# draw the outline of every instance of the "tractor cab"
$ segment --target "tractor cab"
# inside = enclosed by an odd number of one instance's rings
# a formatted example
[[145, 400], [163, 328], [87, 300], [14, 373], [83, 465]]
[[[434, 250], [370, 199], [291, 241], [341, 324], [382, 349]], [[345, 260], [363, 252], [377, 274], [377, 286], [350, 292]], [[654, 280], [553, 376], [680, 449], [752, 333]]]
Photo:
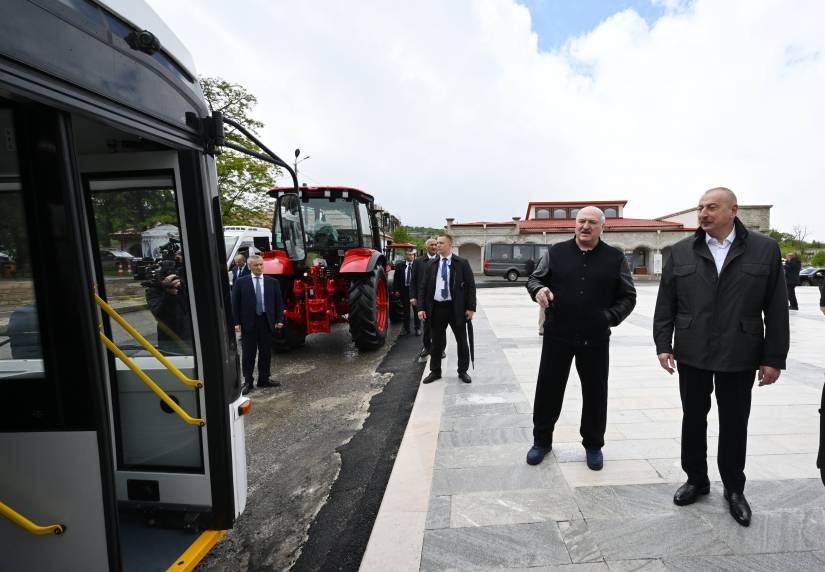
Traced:
[[380, 234], [372, 196], [360, 190], [347, 187], [314, 187], [302, 186], [297, 195], [294, 188], [272, 188], [268, 194], [277, 199], [272, 228], [272, 250], [264, 253], [264, 274], [277, 278], [280, 282], [285, 303], [286, 326], [275, 342], [280, 348], [292, 348], [303, 344], [306, 336], [313, 333], [329, 333], [332, 324], [349, 322], [354, 342], [361, 349], [374, 349], [384, 344], [387, 330], [387, 297], [386, 257], [381, 251]]

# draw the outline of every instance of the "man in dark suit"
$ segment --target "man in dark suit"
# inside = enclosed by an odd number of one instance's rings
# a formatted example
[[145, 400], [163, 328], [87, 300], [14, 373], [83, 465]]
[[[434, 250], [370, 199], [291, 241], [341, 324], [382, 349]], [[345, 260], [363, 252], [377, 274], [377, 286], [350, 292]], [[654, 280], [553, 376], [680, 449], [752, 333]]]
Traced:
[[424, 278], [419, 304], [423, 302], [423, 309], [419, 310], [419, 319], [431, 321], [432, 337], [430, 359], [430, 373], [422, 382], [426, 384], [441, 379], [441, 368], [442, 352], [446, 344], [446, 329], [449, 324], [456, 339], [458, 350], [458, 377], [465, 383], [471, 383], [471, 378], [467, 372], [470, 362], [466, 323], [472, 319], [476, 309], [476, 289], [472, 270], [467, 260], [452, 253], [452, 237], [445, 233], [438, 235], [436, 243], [438, 258], [427, 265], [427, 272]]
[[736, 216], [738, 208], [736, 196], [727, 188], [715, 188], [706, 192], [699, 201], [698, 215], [700, 226], [694, 237], [685, 238], [672, 247], [671, 255], [664, 267], [654, 314], [653, 334], [660, 366], [672, 375], [678, 362], [679, 385], [683, 411], [681, 449], [681, 461], [688, 480], [674, 493], [674, 504], [681, 506], [690, 504], [710, 491], [707, 462], [707, 415], [711, 407], [710, 397], [715, 388], [719, 420], [718, 464], [730, 513], [740, 525], [749, 526], [752, 512], [744, 496], [747, 430], [755, 372], [760, 386], [773, 384], [785, 367], [789, 346], [789, 312], [779, 247], [774, 239], [748, 230]]
[[798, 256], [794, 253], [789, 253], [785, 266], [785, 276], [788, 295], [789, 308], [792, 310], [798, 310], [798, 302], [795, 292], [795, 288], [800, 285], [801, 262]]
[[[405, 259], [400, 261], [396, 264], [394, 269], [393, 290], [393, 296], [400, 300], [403, 310], [402, 331], [401, 335], [410, 335], [410, 305], [411, 307], [410, 295], [412, 280], [412, 268], [415, 256], [413, 249], [408, 249], [405, 253]], [[414, 315], [414, 326], [416, 335], [420, 335], [420, 321], [416, 312]]]
[[234, 264], [230, 272], [232, 277], [231, 284], [234, 286], [238, 279], [242, 277], [250, 274], [250, 270], [246, 263], [246, 260], [243, 254], [237, 254], [234, 260]]
[[236, 332], [241, 332], [242, 350], [242, 367], [244, 379], [243, 394], [247, 394], [252, 388], [256, 352], [258, 359], [258, 387], [278, 387], [280, 383], [270, 380], [270, 369], [272, 338], [273, 331], [283, 327], [284, 319], [284, 309], [278, 280], [263, 276], [263, 259], [257, 255], [251, 255], [247, 262], [252, 274], [238, 278], [232, 290], [232, 305]]
[[[411, 303], [417, 317], [419, 310], [423, 309], [423, 303], [419, 303], [418, 293], [423, 291], [424, 280], [426, 276], [426, 269], [428, 264], [436, 260], [437, 256], [436, 249], [436, 239], [430, 238], [425, 243], [426, 250], [423, 254], [415, 259], [412, 269], [412, 278], [410, 288], [410, 293]], [[422, 322], [423, 330], [423, 346], [418, 359], [424, 362], [430, 353], [431, 345], [431, 332], [430, 323], [427, 319]], [[442, 354], [442, 358], [447, 357]]]

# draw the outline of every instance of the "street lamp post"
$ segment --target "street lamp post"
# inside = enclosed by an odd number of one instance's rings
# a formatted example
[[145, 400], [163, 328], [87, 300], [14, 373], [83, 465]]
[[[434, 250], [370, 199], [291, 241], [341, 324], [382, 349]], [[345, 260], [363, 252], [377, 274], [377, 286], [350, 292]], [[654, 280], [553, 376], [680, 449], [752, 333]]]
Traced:
[[300, 154], [300, 149], [296, 148], [294, 152], [295, 159], [294, 162], [294, 169], [297, 179], [298, 169], [298, 164], [310, 158], [310, 156], [306, 156], [299, 160], [298, 158]]

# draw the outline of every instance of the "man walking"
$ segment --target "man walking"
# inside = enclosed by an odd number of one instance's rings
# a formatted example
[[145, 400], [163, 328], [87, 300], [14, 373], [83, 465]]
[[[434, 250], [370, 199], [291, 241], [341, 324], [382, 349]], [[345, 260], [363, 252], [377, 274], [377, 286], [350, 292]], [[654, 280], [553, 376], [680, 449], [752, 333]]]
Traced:
[[[408, 249], [405, 253], [405, 259], [400, 261], [396, 264], [394, 269], [393, 290], [393, 296], [397, 298], [401, 303], [403, 314], [401, 335], [410, 335], [410, 312], [411, 304], [410, 295], [412, 280], [412, 269], [415, 256], [413, 249]], [[414, 327], [416, 335], [420, 335], [420, 321], [416, 311], [414, 314]]]
[[253, 387], [253, 373], [257, 353], [258, 363], [258, 387], [277, 387], [281, 383], [270, 380], [270, 369], [272, 338], [273, 331], [283, 327], [284, 319], [284, 309], [278, 280], [263, 276], [263, 258], [257, 255], [251, 255], [247, 262], [252, 274], [238, 278], [232, 290], [232, 306], [235, 323], [235, 331], [241, 333], [242, 349], [242, 368], [244, 380], [243, 395], [247, 394]]
[[542, 256], [526, 286], [531, 296], [543, 309], [550, 308], [544, 327], [544, 336], [533, 412], [534, 444], [527, 454], [527, 464], [538, 465], [551, 450], [555, 425], [559, 417], [571, 366], [574, 359], [581, 382], [583, 404], [580, 429], [588, 467], [592, 470], [602, 470], [604, 435], [606, 430], [610, 328], [621, 323], [635, 307], [636, 293], [628, 266], [622, 251], [608, 245], [601, 239], [605, 218], [601, 209], [589, 206], [580, 210], [576, 217], [574, 238], [554, 245]]
[[[423, 304], [419, 304], [418, 293], [423, 291], [424, 279], [426, 276], [426, 270], [427, 264], [435, 261], [437, 257], [436, 250], [436, 239], [430, 238], [425, 243], [425, 252], [420, 256], [415, 259], [412, 269], [412, 277], [410, 287], [410, 292], [411, 304], [416, 315], [423, 309]], [[430, 321], [423, 319], [422, 324], [423, 336], [422, 338], [423, 346], [418, 358], [421, 361], [425, 361], [430, 352], [431, 344], [431, 334]], [[442, 359], [447, 356], [442, 353]]]
[[785, 277], [788, 295], [789, 308], [792, 310], [798, 310], [798, 302], [795, 292], [795, 288], [800, 285], [800, 281], [801, 261], [795, 253], [790, 253], [785, 265]]
[[231, 278], [232, 276], [231, 284], [233, 287], [239, 278], [250, 274], [250, 270], [246, 263], [246, 260], [243, 254], [237, 254], [234, 259], [234, 264], [231, 270]]
[[655, 310], [653, 333], [660, 366], [672, 375], [678, 362], [679, 385], [683, 411], [681, 450], [681, 462], [688, 479], [676, 492], [673, 500], [677, 506], [689, 505], [710, 491], [707, 462], [707, 415], [711, 407], [710, 396], [715, 389], [719, 420], [718, 464], [730, 513], [740, 525], [749, 526], [751, 510], [744, 495], [747, 430], [754, 378], [757, 371], [760, 386], [774, 383], [784, 368], [789, 347], [789, 313], [779, 247], [773, 239], [748, 230], [737, 217], [737, 198], [731, 190], [719, 187], [707, 191], [699, 200], [698, 215], [700, 227], [692, 238], [685, 238], [672, 247], [671, 255], [664, 267]]
[[437, 238], [436, 245], [438, 259], [428, 264], [423, 284], [422, 295], [424, 309], [419, 311], [419, 319], [430, 322], [431, 334], [430, 373], [422, 382], [426, 384], [431, 383], [441, 378], [441, 368], [442, 354], [446, 345], [446, 329], [449, 325], [456, 339], [458, 354], [458, 377], [465, 383], [471, 383], [472, 379], [467, 372], [470, 362], [466, 323], [472, 319], [476, 309], [476, 289], [472, 270], [467, 260], [452, 253], [452, 236], [442, 232]]

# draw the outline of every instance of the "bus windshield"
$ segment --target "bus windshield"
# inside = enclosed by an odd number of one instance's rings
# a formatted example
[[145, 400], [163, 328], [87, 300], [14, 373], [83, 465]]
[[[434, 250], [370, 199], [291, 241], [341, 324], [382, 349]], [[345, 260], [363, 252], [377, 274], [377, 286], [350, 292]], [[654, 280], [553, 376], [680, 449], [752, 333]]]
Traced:
[[354, 202], [324, 198], [311, 198], [302, 202], [302, 214], [306, 233], [308, 249], [327, 249], [350, 248], [359, 246], [359, 238], [357, 216]]

